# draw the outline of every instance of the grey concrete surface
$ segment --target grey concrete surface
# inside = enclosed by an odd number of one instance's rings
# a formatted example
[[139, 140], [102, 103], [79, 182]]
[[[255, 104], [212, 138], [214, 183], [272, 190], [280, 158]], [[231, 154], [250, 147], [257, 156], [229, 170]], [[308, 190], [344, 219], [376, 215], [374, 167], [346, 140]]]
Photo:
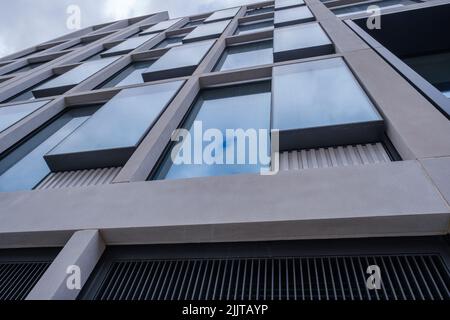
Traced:
[[[105, 248], [105, 244], [97, 230], [76, 231], [73, 235], [26, 298], [28, 300], [75, 300], [101, 256]], [[67, 285], [76, 285], [76, 281], [72, 282], [71, 276], [77, 276], [80, 275], [80, 288], [74, 288]], [[80, 273], [76, 273], [75, 269], [68, 269], [73, 266], [79, 268]]]
[[39, 232], [51, 243], [58, 244], [61, 236], [55, 237], [53, 233], [69, 230], [100, 229], [107, 244], [128, 242], [133, 243], [219, 241], [244, 241], [286, 239], [381, 236], [396, 235], [446, 234], [450, 217], [449, 208], [418, 162], [414, 160], [384, 164], [324, 169], [305, 170], [301, 172], [281, 173], [275, 176], [246, 175], [189, 179], [185, 180], [124, 183], [107, 186], [0, 194], [0, 247], [10, 246], [19, 240], [18, 235]]

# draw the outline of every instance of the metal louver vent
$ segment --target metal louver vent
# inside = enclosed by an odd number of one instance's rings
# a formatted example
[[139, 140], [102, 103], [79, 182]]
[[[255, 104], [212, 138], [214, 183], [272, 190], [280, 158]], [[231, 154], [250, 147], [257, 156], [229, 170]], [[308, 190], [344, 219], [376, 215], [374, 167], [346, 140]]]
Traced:
[[392, 162], [382, 143], [377, 143], [375, 144], [370, 144], [350, 146], [343, 146], [328, 148], [324, 148], [283, 152], [280, 155], [280, 169], [284, 171], [289, 170], [299, 170], [319, 168], [337, 167], [372, 164]]
[[[159, 260], [116, 261], [111, 264], [108, 271], [96, 293], [94, 298], [100, 300], [318, 300], [450, 300], [450, 275], [439, 255], [396, 255], [394, 256], [362, 256], [301, 258], [225, 259]], [[367, 290], [366, 285], [366, 270], [369, 265], [377, 265], [381, 268], [382, 282], [382, 290]]]
[[109, 168], [85, 170], [51, 173], [37, 186], [34, 188], [37, 190], [56, 189], [74, 187], [81, 187], [102, 185], [111, 183], [118, 174], [122, 168], [118, 167], [116, 168]]
[[0, 300], [24, 300], [26, 297], [38, 281], [50, 265], [50, 262], [12, 262], [10, 263], [0, 263]]

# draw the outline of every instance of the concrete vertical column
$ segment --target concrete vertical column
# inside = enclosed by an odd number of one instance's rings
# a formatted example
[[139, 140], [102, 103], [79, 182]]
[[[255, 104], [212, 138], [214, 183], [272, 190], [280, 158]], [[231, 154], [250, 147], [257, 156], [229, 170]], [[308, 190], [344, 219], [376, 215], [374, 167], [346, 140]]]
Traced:
[[26, 300], [75, 300], [82, 289], [69, 288], [68, 283], [71, 284], [69, 277], [76, 277], [79, 270], [81, 288], [82, 288], [101, 256], [105, 248], [105, 245], [98, 230], [87, 230], [75, 232], [71, 238], [58, 255], [27, 297]]

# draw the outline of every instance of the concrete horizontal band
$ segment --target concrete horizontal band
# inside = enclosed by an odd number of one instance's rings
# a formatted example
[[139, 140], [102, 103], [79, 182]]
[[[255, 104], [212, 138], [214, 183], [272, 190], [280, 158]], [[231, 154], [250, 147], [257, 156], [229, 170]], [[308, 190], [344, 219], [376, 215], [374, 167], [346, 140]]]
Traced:
[[290, 239], [350, 237], [373, 237], [391, 235], [415, 235], [446, 234], [450, 218], [450, 209], [417, 161], [406, 161], [372, 165], [283, 172], [275, 176], [245, 175], [191, 179], [185, 180], [126, 183], [93, 187], [9, 193], [0, 194], [0, 247], [23, 246], [39, 242], [48, 245], [59, 245], [73, 230], [99, 229], [107, 244], [199, 242], [275, 240]]

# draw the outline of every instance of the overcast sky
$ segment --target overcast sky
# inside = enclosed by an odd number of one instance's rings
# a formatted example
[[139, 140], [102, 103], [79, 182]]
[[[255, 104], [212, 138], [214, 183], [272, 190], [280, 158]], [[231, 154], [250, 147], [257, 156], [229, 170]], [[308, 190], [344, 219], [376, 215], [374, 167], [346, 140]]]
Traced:
[[0, 0], [0, 57], [49, 40], [72, 31], [67, 28], [68, 13], [67, 8], [71, 5], [78, 5], [81, 10], [81, 27], [86, 27], [95, 24], [162, 11], [168, 11], [171, 18], [205, 12], [244, 4], [258, 2], [257, 0]]

